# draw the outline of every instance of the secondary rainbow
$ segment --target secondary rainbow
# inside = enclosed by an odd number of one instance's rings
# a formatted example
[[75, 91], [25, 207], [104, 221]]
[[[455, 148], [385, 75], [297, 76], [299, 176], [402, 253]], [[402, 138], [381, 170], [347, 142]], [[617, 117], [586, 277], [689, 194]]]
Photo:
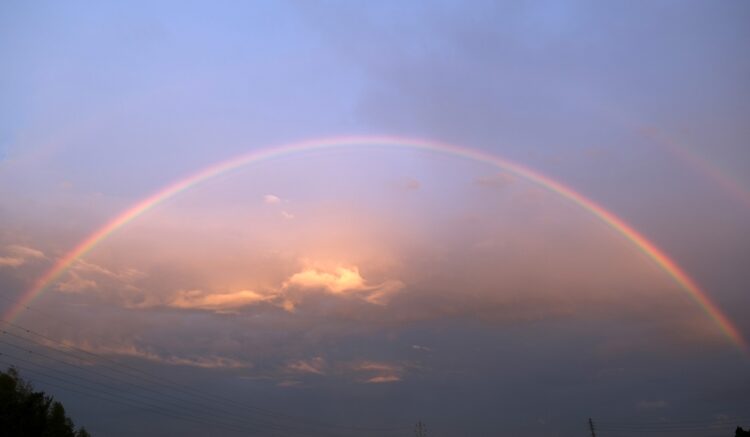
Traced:
[[673, 279], [683, 290], [689, 294], [715, 323], [729, 340], [746, 353], [749, 347], [736, 327], [709, 298], [705, 292], [671, 259], [660, 248], [612, 213], [565, 185], [522, 165], [483, 151], [429, 140], [388, 136], [341, 136], [330, 138], [316, 139], [256, 150], [210, 166], [165, 187], [135, 204], [91, 234], [62, 257], [32, 285], [3, 316], [4, 320], [12, 321], [78, 259], [93, 249], [96, 245], [114, 232], [160, 203], [200, 183], [227, 172], [253, 163], [292, 154], [329, 149], [362, 148], [370, 147], [415, 149], [444, 154], [489, 164], [536, 184], [569, 200], [600, 219], [604, 223], [627, 239]]
[[676, 140], [665, 132], [655, 127], [652, 127], [641, 131], [649, 138], [655, 140], [670, 153], [684, 162], [697, 172], [711, 180], [722, 189], [725, 193], [738, 200], [747, 208], [750, 208], [750, 192], [735, 178], [727, 172], [718, 167], [717, 165], [709, 161]]

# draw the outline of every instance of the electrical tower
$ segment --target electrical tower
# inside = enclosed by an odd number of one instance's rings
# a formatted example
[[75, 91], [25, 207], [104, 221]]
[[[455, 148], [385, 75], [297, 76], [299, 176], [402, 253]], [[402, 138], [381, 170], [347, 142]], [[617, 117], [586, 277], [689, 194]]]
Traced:
[[425, 437], [427, 436], [425, 424], [419, 420], [415, 427], [415, 436], [418, 437]]
[[588, 421], [590, 431], [592, 436], [592, 437], [596, 437], [595, 429], [593, 421], [590, 417]]

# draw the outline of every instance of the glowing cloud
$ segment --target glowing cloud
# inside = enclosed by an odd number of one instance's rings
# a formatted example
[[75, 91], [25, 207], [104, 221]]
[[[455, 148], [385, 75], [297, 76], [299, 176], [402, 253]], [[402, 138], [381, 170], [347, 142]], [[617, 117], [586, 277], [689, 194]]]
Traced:
[[219, 293], [207, 293], [200, 290], [179, 291], [168, 304], [168, 306], [184, 309], [194, 309], [213, 310], [217, 311], [234, 309], [272, 300], [274, 296], [266, 296], [250, 290], [243, 290], [235, 292]]
[[294, 275], [286, 281], [285, 287], [290, 287], [295, 286], [303, 288], [324, 289], [335, 294], [340, 294], [349, 291], [361, 290], [366, 288], [364, 281], [356, 267], [349, 269], [342, 267], [338, 267], [331, 273], [324, 272], [314, 269], [307, 269]]
[[338, 267], [331, 272], [327, 272], [312, 268], [306, 269], [291, 276], [284, 284], [283, 288], [287, 289], [292, 288], [323, 290], [331, 294], [337, 295], [356, 294], [361, 296], [366, 301], [373, 304], [383, 305], [387, 303], [389, 297], [404, 288], [404, 284], [397, 280], [389, 280], [377, 285], [368, 285], [361, 275], [357, 267], [348, 268]]

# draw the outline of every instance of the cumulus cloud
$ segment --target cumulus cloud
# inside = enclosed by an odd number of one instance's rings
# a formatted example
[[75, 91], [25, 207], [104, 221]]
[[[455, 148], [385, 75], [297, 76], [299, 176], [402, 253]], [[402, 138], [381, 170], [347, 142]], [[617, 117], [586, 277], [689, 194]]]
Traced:
[[338, 267], [330, 271], [325, 271], [313, 268], [308, 268], [291, 276], [284, 284], [284, 289], [296, 288], [305, 289], [322, 290], [334, 295], [343, 295], [352, 294], [360, 296], [366, 301], [373, 304], [385, 305], [391, 296], [404, 288], [404, 283], [398, 280], [387, 280], [377, 285], [368, 285], [357, 267]]
[[[100, 274], [100, 278], [109, 280], [121, 279], [120, 283], [110, 282], [110, 287], [122, 291], [118, 294], [108, 293], [109, 298], [119, 298], [124, 307], [133, 308], [167, 307], [190, 310], [202, 310], [219, 313], [230, 313], [253, 307], [260, 311], [271, 308], [283, 309], [291, 314], [302, 308], [316, 311], [322, 308], [326, 311], [335, 311], [347, 302], [363, 302], [373, 305], [384, 306], [406, 286], [401, 280], [387, 279], [380, 282], [371, 284], [361, 275], [358, 267], [337, 267], [328, 269], [322, 268], [303, 268], [275, 285], [267, 284], [256, 289], [241, 289], [235, 290], [207, 285], [179, 289], [175, 291], [147, 292], [128, 283], [122, 274]], [[57, 285], [58, 290], [66, 292], [81, 292], [100, 288], [102, 284], [91, 275], [85, 276], [78, 270], [70, 270], [65, 280]], [[329, 300], [330, 305], [318, 305], [323, 297]], [[97, 271], [95, 267], [87, 265], [85, 271]]]
[[36, 249], [19, 245], [9, 245], [5, 247], [5, 255], [0, 256], [0, 267], [18, 267], [32, 260], [45, 258], [44, 253]]
[[340, 294], [349, 291], [356, 291], [366, 288], [364, 281], [356, 267], [352, 268], [339, 267], [331, 272], [326, 272], [315, 269], [306, 269], [291, 276], [285, 283], [285, 287], [290, 287], [295, 286], [305, 288], [324, 289], [335, 294]]

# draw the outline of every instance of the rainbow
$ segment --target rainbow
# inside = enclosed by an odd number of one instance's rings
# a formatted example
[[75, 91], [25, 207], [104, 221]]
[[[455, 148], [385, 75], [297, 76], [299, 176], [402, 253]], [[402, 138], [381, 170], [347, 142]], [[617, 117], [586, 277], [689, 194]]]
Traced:
[[644, 135], [655, 141], [669, 152], [687, 164], [695, 171], [710, 179], [717, 185], [727, 194], [740, 201], [746, 208], [750, 208], [750, 192], [742, 186], [740, 182], [717, 166], [678, 142], [663, 131], [655, 127], [650, 127], [640, 130]]
[[434, 141], [390, 136], [342, 136], [338, 137], [310, 140], [256, 150], [210, 166], [165, 187], [133, 205], [87, 237], [62, 257], [32, 285], [6, 313], [2, 318], [12, 322], [38, 297], [78, 259], [89, 252], [108, 236], [162, 202], [196, 185], [229, 171], [265, 160], [305, 152], [333, 149], [373, 147], [402, 148], [435, 152], [470, 160], [486, 163], [536, 184], [572, 202], [592, 214], [632, 243], [677, 283], [702, 309], [716, 324], [727, 338], [742, 350], [747, 351], [747, 344], [738, 330], [698, 285], [671, 259], [658, 247], [622, 220], [594, 202], [561, 183], [521, 165], [482, 151]]

